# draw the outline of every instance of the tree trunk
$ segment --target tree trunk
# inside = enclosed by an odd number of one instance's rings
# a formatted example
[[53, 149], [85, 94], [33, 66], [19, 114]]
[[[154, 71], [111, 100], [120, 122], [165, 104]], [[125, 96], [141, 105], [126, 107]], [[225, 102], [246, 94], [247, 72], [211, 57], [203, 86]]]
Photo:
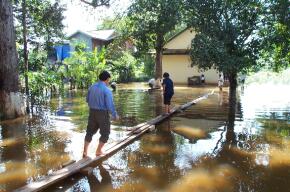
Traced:
[[162, 49], [156, 49], [156, 53], [155, 64], [155, 79], [162, 78]]
[[229, 75], [230, 89], [229, 101], [228, 120], [227, 125], [226, 142], [227, 144], [232, 146], [236, 146], [237, 142], [236, 133], [235, 135], [234, 128], [236, 112], [236, 97], [237, 79], [237, 74], [235, 73], [233, 73]]
[[156, 43], [155, 52], [156, 50], [155, 65], [155, 79], [161, 79], [162, 77], [162, 58], [163, 48], [163, 44], [164, 40], [163, 39], [163, 35], [158, 35]]
[[[23, 51], [24, 65], [25, 73], [24, 71], [25, 83], [25, 89], [26, 97], [29, 98], [29, 93], [28, 76], [28, 58], [27, 41], [27, 33], [26, 16], [27, 12], [26, 11], [26, 0], [22, 0], [22, 25], [23, 29], [22, 33], [23, 37]], [[29, 112], [29, 99], [27, 99], [26, 102], [26, 110], [28, 114]]]
[[230, 91], [229, 104], [233, 106], [237, 105], [236, 104], [236, 97], [237, 81], [237, 75], [236, 73], [232, 73], [227, 77], [229, 77], [230, 87]]
[[16, 48], [15, 39], [15, 33], [13, 23], [13, 17], [11, 1], [9, 0], [1, 0], [0, 3], [0, 64], [0, 118], [3, 119], [15, 118], [25, 114], [23, 98], [19, 92], [18, 81], [19, 81], [18, 72], [18, 64]]

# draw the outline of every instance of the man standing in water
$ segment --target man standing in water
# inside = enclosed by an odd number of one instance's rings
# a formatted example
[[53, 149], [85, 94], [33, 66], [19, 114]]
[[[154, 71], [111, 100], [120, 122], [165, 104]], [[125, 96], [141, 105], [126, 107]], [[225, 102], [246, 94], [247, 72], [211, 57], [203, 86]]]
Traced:
[[170, 113], [170, 109], [171, 99], [174, 94], [174, 87], [173, 82], [169, 77], [169, 73], [165, 72], [163, 75], [163, 79], [164, 78], [162, 83], [164, 100], [165, 110], [165, 114], [169, 114]]
[[110, 119], [109, 112], [111, 112], [114, 121], [120, 119], [115, 109], [113, 99], [112, 91], [108, 88], [111, 76], [107, 71], [103, 71], [99, 76], [100, 81], [92, 85], [89, 89], [88, 94], [86, 100], [88, 104], [89, 108], [89, 112], [88, 123], [86, 132], [84, 148], [83, 153], [83, 158], [87, 157], [88, 148], [93, 136], [99, 129], [101, 137], [100, 137], [98, 146], [96, 152], [96, 156], [100, 156], [103, 155], [102, 149], [109, 137], [110, 131]]

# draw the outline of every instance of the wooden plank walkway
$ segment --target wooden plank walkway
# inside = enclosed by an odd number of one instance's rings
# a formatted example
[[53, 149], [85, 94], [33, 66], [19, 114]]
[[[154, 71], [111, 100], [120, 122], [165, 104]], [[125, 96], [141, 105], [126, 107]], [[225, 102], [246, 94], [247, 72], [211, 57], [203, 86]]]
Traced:
[[194, 104], [202, 100], [207, 98], [209, 95], [213, 94], [213, 91], [210, 93], [202, 96], [185, 104], [180, 106], [174, 107], [168, 115], [160, 115], [144, 123], [142, 123], [131, 128], [129, 133], [126, 136], [126, 137], [117, 142], [116, 142], [104, 147], [104, 155], [93, 158], [88, 157], [80, 160], [74, 163], [69, 165], [66, 167], [54, 172], [43, 179], [39, 181], [32, 182], [23, 187], [20, 188], [14, 191], [19, 192], [33, 192], [42, 190], [76, 173], [89, 166], [97, 163], [111, 156], [116, 152], [134, 141], [139, 137], [145, 133], [149, 131], [154, 129], [156, 124], [157, 124], [168, 118], [175, 113], [184, 110]]

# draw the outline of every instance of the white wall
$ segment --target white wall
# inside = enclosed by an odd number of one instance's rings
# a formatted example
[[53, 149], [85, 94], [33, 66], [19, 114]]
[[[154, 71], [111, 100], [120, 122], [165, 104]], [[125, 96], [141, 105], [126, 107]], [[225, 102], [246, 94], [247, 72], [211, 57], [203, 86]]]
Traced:
[[217, 83], [218, 78], [218, 74], [216, 70], [212, 69], [204, 72], [199, 72], [197, 66], [191, 67], [191, 60], [189, 56], [187, 55], [163, 55], [162, 63], [163, 67], [162, 71], [164, 72], [168, 72], [170, 74], [170, 78], [175, 82], [173, 83], [187, 84], [187, 81], [188, 77], [196, 76], [200, 76], [203, 73], [205, 75], [205, 79], [206, 83]]
[[191, 42], [193, 38], [194, 38], [196, 33], [191, 29], [187, 29], [167, 43], [168, 44], [165, 44], [164, 48], [171, 49], [190, 49], [191, 47]]

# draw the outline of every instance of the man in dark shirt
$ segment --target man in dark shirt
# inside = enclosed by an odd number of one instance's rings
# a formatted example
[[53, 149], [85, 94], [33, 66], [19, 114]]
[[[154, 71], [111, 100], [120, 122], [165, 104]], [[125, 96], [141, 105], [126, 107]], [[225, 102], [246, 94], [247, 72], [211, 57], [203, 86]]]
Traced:
[[164, 78], [162, 83], [163, 91], [165, 110], [165, 114], [166, 114], [170, 113], [170, 109], [171, 99], [174, 94], [174, 87], [173, 82], [169, 77], [169, 75], [166, 71], [163, 75], [163, 79]]
[[112, 91], [108, 88], [111, 76], [107, 71], [103, 71], [99, 76], [100, 81], [92, 85], [89, 89], [88, 94], [86, 100], [90, 109], [89, 114], [88, 122], [85, 139], [84, 149], [83, 153], [83, 157], [86, 157], [88, 148], [94, 134], [99, 130], [101, 136], [99, 140], [99, 144], [96, 151], [96, 156], [103, 155], [102, 149], [104, 145], [107, 141], [109, 137], [110, 131], [110, 120], [109, 113], [111, 113], [114, 121], [119, 119], [119, 118], [114, 105]]

